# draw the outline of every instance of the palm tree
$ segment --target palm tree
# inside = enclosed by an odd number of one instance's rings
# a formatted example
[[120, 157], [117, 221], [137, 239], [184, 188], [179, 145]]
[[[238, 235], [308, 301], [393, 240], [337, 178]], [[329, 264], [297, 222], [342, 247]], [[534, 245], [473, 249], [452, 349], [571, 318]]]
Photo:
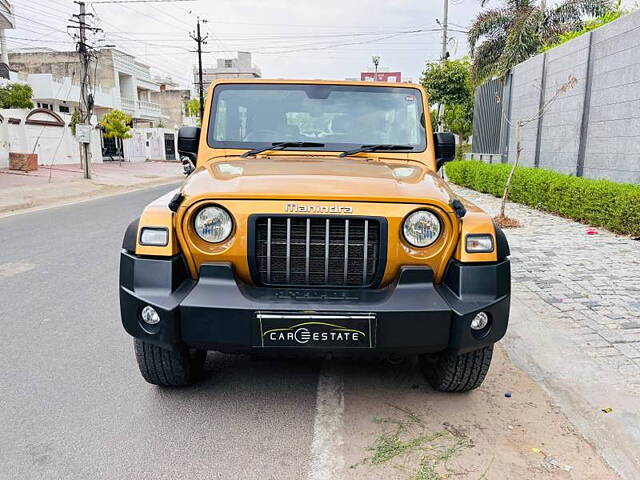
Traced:
[[[475, 84], [493, 76], [503, 77], [510, 68], [536, 54], [545, 43], [551, 42], [561, 34], [581, 29], [585, 19], [602, 15], [614, 8], [612, 0], [563, 0], [555, 6], [547, 8], [545, 0], [503, 0], [503, 6], [482, 11], [474, 21], [468, 33], [468, 41], [472, 58], [472, 73]], [[481, 0], [481, 7], [485, 7], [489, 0]]]

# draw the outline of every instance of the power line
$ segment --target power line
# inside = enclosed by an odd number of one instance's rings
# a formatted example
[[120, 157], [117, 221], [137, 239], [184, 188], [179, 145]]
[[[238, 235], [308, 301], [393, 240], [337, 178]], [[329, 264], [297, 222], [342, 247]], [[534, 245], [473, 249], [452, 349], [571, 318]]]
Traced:
[[151, 3], [167, 3], [188, 2], [192, 2], [197, 0], [101, 0], [99, 1], [93, 1], [92, 4], [122, 4]]

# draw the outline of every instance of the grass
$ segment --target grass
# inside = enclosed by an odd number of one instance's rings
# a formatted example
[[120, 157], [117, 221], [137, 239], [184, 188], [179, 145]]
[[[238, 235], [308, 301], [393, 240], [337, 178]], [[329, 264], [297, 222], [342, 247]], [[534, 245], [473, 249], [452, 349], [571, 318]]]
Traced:
[[397, 417], [376, 417], [373, 421], [380, 426], [380, 432], [369, 448], [370, 456], [351, 468], [366, 464], [373, 466], [388, 465], [400, 470], [406, 474], [408, 479], [415, 480], [438, 480], [448, 477], [453, 471], [448, 467], [448, 462], [457, 456], [463, 449], [471, 447], [472, 443], [465, 435], [454, 429], [431, 432], [420, 418], [408, 409], [390, 405], [399, 412]]

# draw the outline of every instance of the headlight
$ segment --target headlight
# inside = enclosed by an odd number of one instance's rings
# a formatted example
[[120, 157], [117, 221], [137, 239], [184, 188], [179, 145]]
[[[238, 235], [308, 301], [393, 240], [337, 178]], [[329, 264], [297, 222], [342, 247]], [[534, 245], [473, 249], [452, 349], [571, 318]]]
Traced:
[[436, 215], [426, 210], [419, 210], [411, 214], [404, 220], [403, 227], [403, 234], [408, 243], [416, 247], [422, 248], [430, 245], [437, 240], [441, 232], [441, 223]]
[[233, 223], [231, 218], [227, 211], [222, 208], [214, 206], [209, 206], [201, 209], [197, 214], [194, 221], [194, 227], [197, 234], [204, 240], [211, 243], [218, 243], [227, 239], [232, 231]]
[[465, 247], [467, 253], [488, 253], [492, 252], [494, 248], [493, 243], [493, 239], [492, 235], [488, 234], [471, 234], [466, 236], [466, 243]]

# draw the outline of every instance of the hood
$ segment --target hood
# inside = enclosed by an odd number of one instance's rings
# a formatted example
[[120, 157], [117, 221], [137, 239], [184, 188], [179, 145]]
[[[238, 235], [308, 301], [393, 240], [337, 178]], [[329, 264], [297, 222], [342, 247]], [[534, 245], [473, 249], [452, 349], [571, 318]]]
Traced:
[[231, 157], [201, 166], [188, 178], [182, 189], [183, 195], [194, 200], [203, 198], [312, 200], [386, 202], [425, 203], [435, 203], [450, 212], [449, 203], [455, 196], [443, 180], [421, 163], [412, 161], [356, 158], [293, 156], [248, 158]]

